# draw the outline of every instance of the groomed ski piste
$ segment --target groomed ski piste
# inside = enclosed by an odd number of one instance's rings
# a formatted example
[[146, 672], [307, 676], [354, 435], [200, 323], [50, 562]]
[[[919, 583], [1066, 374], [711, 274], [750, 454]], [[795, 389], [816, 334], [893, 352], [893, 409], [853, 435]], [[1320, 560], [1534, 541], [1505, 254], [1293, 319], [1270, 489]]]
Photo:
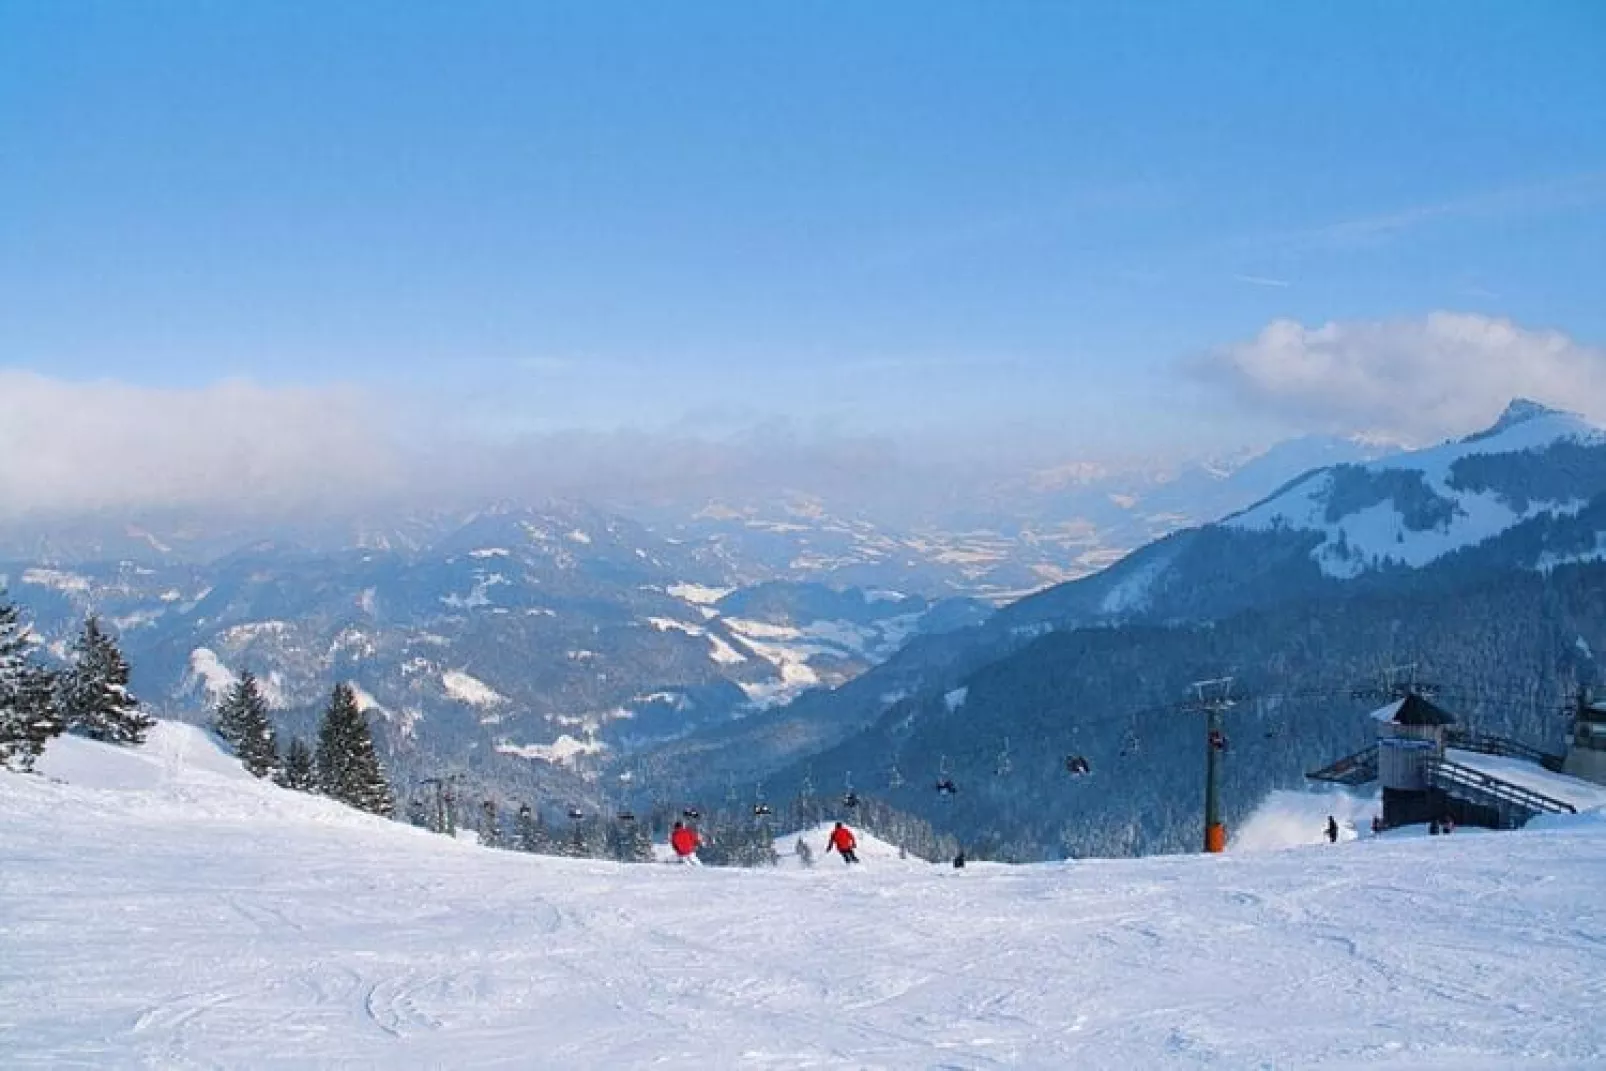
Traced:
[[[192, 727], [163, 722], [135, 752], [68, 738], [52, 743], [40, 776], [0, 775], [0, 1066], [35, 1067], [989, 1068], [1578, 1068], [1606, 1066], [1606, 826], [1597, 814], [1539, 820], [1523, 832], [1388, 837], [1231, 854], [1011, 867], [923, 865], [865, 837], [865, 864], [846, 868], [811, 832], [816, 864], [753, 871], [573, 861], [482, 849], [256, 782]], [[1253, 822], [1264, 846], [1316, 839], [1336, 797], [1300, 796], [1294, 809]]]

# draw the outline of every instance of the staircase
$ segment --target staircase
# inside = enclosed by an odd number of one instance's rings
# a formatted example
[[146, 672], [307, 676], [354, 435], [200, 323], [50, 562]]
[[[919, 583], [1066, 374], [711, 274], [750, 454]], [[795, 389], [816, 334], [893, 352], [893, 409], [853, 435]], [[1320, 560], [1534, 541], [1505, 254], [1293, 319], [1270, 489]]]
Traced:
[[1378, 777], [1377, 754], [1377, 745], [1373, 744], [1322, 768], [1306, 774], [1307, 779], [1354, 787], [1374, 780]]
[[[1429, 758], [1427, 766], [1429, 784], [1449, 795], [1478, 806], [1491, 808], [1499, 812], [1502, 828], [1517, 828], [1538, 814], [1576, 814], [1575, 806], [1443, 758]], [[1464, 743], [1458, 742], [1456, 746], [1465, 747]]]

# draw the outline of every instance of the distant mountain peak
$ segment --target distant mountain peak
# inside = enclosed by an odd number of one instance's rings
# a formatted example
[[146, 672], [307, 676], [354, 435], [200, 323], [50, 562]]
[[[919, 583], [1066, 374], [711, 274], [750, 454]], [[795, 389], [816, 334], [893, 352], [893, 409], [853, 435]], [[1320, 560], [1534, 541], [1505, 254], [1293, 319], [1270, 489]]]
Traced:
[[1508, 405], [1493, 425], [1483, 431], [1467, 437], [1464, 441], [1475, 441], [1495, 435], [1521, 424], [1546, 417], [1565, 417], [1580, 419], [1577, 414], [1555, 408], [1527, 398], [1515, 398]]

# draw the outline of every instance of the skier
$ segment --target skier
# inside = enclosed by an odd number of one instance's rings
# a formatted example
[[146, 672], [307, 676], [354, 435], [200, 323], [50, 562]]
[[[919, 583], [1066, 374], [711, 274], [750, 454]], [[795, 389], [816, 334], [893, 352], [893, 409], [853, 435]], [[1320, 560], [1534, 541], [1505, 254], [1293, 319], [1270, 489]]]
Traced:
[[856, 854], [856, 840], [852, 832], [841, 822], [837, 822], [828, 840], [826, 850], [827, 854], [834, 848], [841, 856], [846, 864], [851, 865], [858, 862]]
[[1443, 819], [1441, 825], [1443, 835], [1449, 835], [1453, 833], [1455, 826], [1455, 822], [1452, 816], [1447, 814]]
[[670, 843], [680, 862], [687, 865], [694, 865], [698, 862], [696, 853], [701, 843], [700, 838], [696, 831], [681, 821], [675, 821], [670, 839]]
[[1336, 844], [1339, 833], [1339, 828], [1334, 817], [1330, 815], [1327, 820], [1326, 831], [1326, 836], [1330, 844]]

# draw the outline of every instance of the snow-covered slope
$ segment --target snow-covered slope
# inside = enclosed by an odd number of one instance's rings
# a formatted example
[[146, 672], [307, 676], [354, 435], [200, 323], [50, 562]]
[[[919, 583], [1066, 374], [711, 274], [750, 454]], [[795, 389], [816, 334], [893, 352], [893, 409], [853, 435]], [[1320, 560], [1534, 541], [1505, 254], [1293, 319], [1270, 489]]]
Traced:
[[[1477, 545], [1541, 513], [1571, 514], [1585, 505], [1594, 483], [1587, 472], [1570, 485], [1524, 486], [1521, 458], [1564, 447], [1606, 449], [1606, 433], [1579, 417], [1519, 400], [1489, 430], [1465, 439], [1364, 464], [1337, 466], [1314, 471], [1273, 497], [1224, 522], [1229, 527], [1254, 531], [1285, 529], [1321, 532], [1324, 539], [1312, 555], [1327, 575], [1345, 578], [1387, 562], [1419, 568], [1453, 551]], [[1502, 460], [1516, 455], [1515, 465]]]
[[63, 782], [0, 773], [0, 1050], [7, 1066], [724, 1067], [1587, 1067], [1606, 1060], [1606, 1021], [1598, 1015], [1606, 945], [1598, 893], [1606, 865], [1606, 829], [1577, 823], [1541, 833], [1357, 843], [1248, 856], [1170, 858], [1014, 868], [893, 866], [894, 860], [759, 872], [578, 862], [484, 850], [246, 780], [195, 730], [164, 725], [142, 754], [69, 739], [54, 744], [44, 767]]

